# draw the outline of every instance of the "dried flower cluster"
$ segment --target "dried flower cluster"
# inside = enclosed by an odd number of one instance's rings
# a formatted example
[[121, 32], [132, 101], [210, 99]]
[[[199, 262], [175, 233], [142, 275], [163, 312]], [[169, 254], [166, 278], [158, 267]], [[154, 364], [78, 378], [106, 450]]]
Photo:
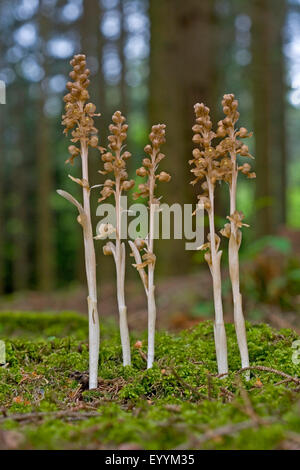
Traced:
[[149, 233], [146, 239], [137, 238], [134, 242], [129, 242], [136, 262], [135, 266], [139, 273], [143, 283], [147, 297], [148, 303], [148, 348], [147, 367], [151, 368], [154, 360], [155, 344], [155, 333], [156, 311], [154, 276], [156, 257], [154, 253], [154, 215], [159, 206], [159, 200], [155, 195], [156, 181], [165, 182], [170, 181], [171, 177], [169, 174], [163, 171], [157, 174], [158, 164], [165, 158], [164, 154], [160, 152], [160, 148], [165, 142], [165, 130], [166, 126], [163, 124], [157, 124], [152, 127], [149, 137], [151, 144], [146, 145], [144, 150], [148, 157], [144, 158], [141, 166], [136, 172], [138, 176], [147, 178], [146, 183], [141, 183], [138, 187], [139, 191], [133, 195], [136, 200], [140, 197], [148, 198], [149, 212]]
[[116, 227], [106, 227], [100, 226], [100, 232], [106, 232], [99, 234], [97, 238], [103, 238], [108, 235], [115, 232], [116, 236], [116, 243], [109, 241], [103, 248], [104, 255], [113, 255], [116, 267], [117, 285], [117, 295], [120, 324], [120, 332], [123, 354], [123, 365], [131, 365], [130, 341], [127, 318], [127, 310], [125, 302], [125, 262], [126, 256], [125, 243], [121, 242], [122, 230], [122, 213], [121, 200], [122, 192], [130, 190], [135, 184], [134, 180], [128, 180], [128, 174], [126, 170], [126, 162], [131, 156], [130, 152], [124, 150], [128, 126], [125, 122], [126, 120], [120, 111], [116, 111], [112, 117], [113, 123], [108, 127], [111, 134], [107, 137], [109, 142], [108, 151], [102, 148], [102, 160], [104, 163], [104, 171], [99, 172], [104, 175], [111, 174], [113, 179], [106, 179], [101, 194], [101, 198], [97, 201], [101, 202], [114, 194], [116, 214]]
[[147, 181], [138, 185], [139, 192], [134, 193], [134, 199], [138, 199], [140, 197], [149, 198], [148, 204], [159, 204], [159, 200], [154, 197], [154, 190], [156, 187], [155, 180], [162, 182], [166, 182], [170, 181], [171, 177], [169, 174], [163, 171], [158, 174], [155, 174], [158, 166], [161, 161], [166, 156], [160, 152], [160, 146], [165, 143], [165, 125], [163, 124], [153, 125], [149, 138], [152, 144], [152, 145], [149, 144], [145, 146], [144, 150], [148, 157], [144, 158], [142, 162], [142, 166], [136, 170], [136, 174], [141, 177], [147, 177]]
[[115, 180], [107, 179], [101, 192], [101, 197], [97, 202], [101, 202], [116, 192], [114, 189], [118, 184], [120, 192], [130, 190], [135, 185], [134, 180], [128, 180], [128, 174], [126, 170], [126, 161], [131, 157], [131, 153], [127, 151], [123, 151], [124, 147], [124, 143], [127, 137], [127, 133], [128, 125], [124, 123], [126, 120], [120, 111], [116, 111], [112, 117], [113, 124], [109, 125], [109, 131], [112, 133], [108, 137], [109, 142], [108, 151], [102, 150], [102, 160], [104, 163], [104, 171], [100, 171], [101, 174], [105, 175], [113, 173]]
[[[65, 127], [64, 132], [66, 135], [71, 130], [72, 138], [72, 143], [85, 142], [87, 146], [98, 147], [98, 143], [97, 130], [94, 126], [94, 117], [101, 115], [96, 113], [96, 107], [92, 102], [86, 103], [89, 98], [88, 87], [90, 82], [88, 78], [90, 73], [89, 69], [86, 68], [86, 59], [84, 55], [76, 55], [70, 62], [73, 68], [69, 75], [73, 81], [69, 81], [66, 86], [70, 92], [64, 96], [65, 106], [65, 113], [63, 117], [62, 123]], [[70, 145], [68, 149], [70, 154], [68, 161], [73, 165], [74, 158], [81, 153], [81, 149], [75, 145]]]
[[199, 204], [203, 205], [208, 214], [209, 222], [209, 227], [208, 242], [199, 248], [206, 251], [205, 257], [210, 269], [213, 281], [213, 289], [215, 313], [215, 322], [214, 327], [216, 351], [218, 367], [218, 373], [223, 374], [228, 372], [226, 335], [223, 316], [223, 312], [221, 288], [221, 273], [220, 264], [222, 253], [219, 249], [220, 243], [220, 238], [215, 232], [214, 209], [214, 194], [216, 182], [224, 177], [224, 171], [219, 159], [219, 154], [216, 149], [212, 144], [212, 140], [217, 136], [212, 130], [212, 125], [209, 108], [202, 104], [197, 103], [194, 107], [196, 122], [193, 128], [194, 135], [192, 140], [197, 146], [193, 151], [193, 159], [188, 162], [194, 165], [191, 171], [194, 175], [195, 179], [191, 182], [194, 185], [200, 181], [202, 191], [198, 198]]
[[237, 211], [236, 205], [238, 172], [240, 172], [251, 179], [256, 177], [255, 173], [251, 171], [251, 167], [249, 163], [238, 164], [238, 156], [252, 158], [249, 152], [248, 146], [244, 144], [242, 139], [252, 136], [245, 127], [237, 128], [235, 126], [239, 118], [238, 103], [233, 94], [225, 94], [222, 101], [223, 111], [226, 117], [218, 123], [218, 135], [224, 139], [218, 144], [217, 149], [221, 156], [228, 161], [228, 169], [223, 179], [228, 183], [230, 196], [230, 215], [227, 217], [230, 223], [225, 225], [224, 229], [221, 232], [223, 236], [229, 238], [229, 269], [232, 287], [234, 310], [234, 320], [238, 343], [241, 357], [242, 367], [249, 367], [249, 359], [244, 317], [242, 306], [242, 297], [240, 292], [239, 269], [239, 258], [238, 254], [242, 238], [242, 233], [240, 229], [244, 226], [249, 227], [243, 222], [244, 216], [242, 212]]
[[[62, 122], [65, 134], [71, 133], [71, 144], [68, 149], [70, 156], [67, 162], [73, 164], [75, 157], [80, 156], [82, 171], [81, 179], [68, 176], [83, 188], [83, 204], [79, 203], [71, 194], [61, 190], [57, 192], [77, 207], [79, 213], [78, 220], [83, 229], [88, 294], [90, 362], [89, 367], [89, 388], [96, 388], [98, 383], [99, 326], [97, 303], [96, 262], [90, 208], [90, 196], [91, 190], [88, 172], [88, 155], [89, 147], [99, 149], [104, 166], [99, 172], [107, 177], [100, 192], [99, 203], [111, 196], [114, 196], [116, 220], [114, 224], [100, 224], [95, 239], [115, 238], [115, 242], [109, 240], [103, 248], [104, 255], [113, 255], [116, 268], [118, 309], [119, 309], [120, 329], [124, 365], [131, 365], [130, 343], [125, 298], [125, 261], [126, 257], [125, 244], [122, 240], [122, 194], [133, 188], [135, 183], [128, 175], [126, 164], [131, 155], [125, 148], [128, 128], [125, 118], [119, 110], [113, 114], [107, 148], [100, 147], [94, 120], [97, 115], [95, 105], [89, 101], [89, 71], [86, 67], [86, 57], [80, 53], [71, 60], [70, 80], [67, 84], [68, 92], [64, 98], [65, 104], [65, 112]], [[229, 239], [229, 268], [232, 287], [236, 333], [243, 367], [249, 367], [248, 351], [239, 282], [239, 261], [238, 254], [242, 237], [241, 227], [249, 225], [243, 223], [244, 215], [236, 209], [237, 180], [239, 172], [251, 179], [256, 177], [248, 162], [239, 164], [238, 157], [250, 157], [248, 146], [243, 143], [243, 139], [252, 136], [245, 128], [235, 128], [239, 117], [238, 102], [232, 94], [224, 95], [222, 103], [225, 118], [219, 122], [216, 132], [213, 131], [209, 108], [202, 104], [196, 104], [194, 108], [195, 114], [193, 159], [188, 162], [192, 165], [193, 185], [200, 183], [202, 192], [198, 195], [198, 204], [204, 207], [208, 215], [209, 223], [209, 231], [206, 242], [199, 249], [203, 250], [212, 276], [215, 313], [214, 331], [219, 374], [228, 374], [226, 334], [224, 325], [221, 286], [221, 238], [217, 235], [215, 225], [214, 202], [216, 183], [223, 181], [228, 185], [230, 196], [230, 212], [228, 222], [220, 232]], [[148, 236], [129, 242], [135, 262], [134, 266], [139, 273], [146, 293], [148, 306], [148, 346], [147, 367], [151, 368], [154, 362], [156, 309], [154, 277], [156, 258], [154, 251], [155, 213], [159, 211], [160, 199], [155, 193], [158, 182], [170, 182], [171, 176], [164, 171], [158, 171], [159, 164], [165, 157], [160, 148], [165, 142], [165, 124], [158, 124], [151, 127], [150, 142], [144, 149], [146, 155], [142, 161], [142, 166], [136, 170], [137, 176], [147, 179], [138, 185], [138, 191], [133, 195], [134, 199], [148, 198], [149, 230]]]
[[99, 115], [95, 113], [97, 107], [92, 103], [85, 103], [89, 98], [88, 88], [89, 82], [89, 71], [86, 67], [86, 59], [84, 55], [75, 55], [71, 62], [73, 69], [70, 73], [70, 78], [74, 81], [66, 83], [69, 93], [64, 97], [65, 105], [65, 113], [63, 117], [62, 123], [65, 127], [64, 132], [66, 135], [71, 130], [72, 137], [71, 142], [74, 144], [69, 147], [70, 158], [66, 161], [72, 164], [76, 156], [80, 155], [82, 168], [82, 179], [69, 176], [73, 181], [82, 186], [83, 190], [83, 205], [78, 202], [75, 198], [65, 191], [58, 190], [58, 193], [76, 206], [79, 212], [78, 221], [82, 226], [83, 231], [85, 254], [85, 262], [88, 290], [89, 330], [89, 388], [96, 388], [98, 383], [98, 363], [100, 335], [97, 302], [96, 264], [90, 208], [90, 190], [88, 170], [88, 147], [98, 147], [98, 143], [97, 130], [94, 126], [94, 117]]
[[[243, 223], [244, 215], [236, 209], [237, 178], [239, 171], [252, 180], [256, 176], [249, 163], [238, 164], [238, 156], [253, 158], [249, 152], [248, 146], [243, 143], [243, 139], [252, 136], [244, 127], [235, 129], [236, 124], [239, 118], [238, 103], [233, 94], [225, 94], [222, 103], [225, 118], [218, 122], [218, 127], [215, 134], [212, 130], [212, 125], [209, 115], [209, 109], [202, 104], [195, 104], [196, 123], [193, 128], [194, 133], [193, 142], [200, 146], [193, 151], [193, 159], [189, 162], [195, 166], [192, 170], [195, 177], [191, 184], [201, 182], [202, 194], [197, 197], [208, 213], [210, 230], [208, 241], [200, 249], [207, 250], [205, 258], [209, 265], [213, 277], [215, 312], [216, 317], [215, 330], [215, 338], [218, 364], [219, 368], [227, 369], [227, 356], [225, 362], [226, 344], [225, 332], [223, 324], [223, 316], [221, 290], [220, 259], [223, 252], [219, 251], [220, 237], [215, 233], [214, 216], [214, 193], [216, 181], [223, 181], [228, 184], [230, 195], [230, 215], [227, 217], [229, 221], [220, 232], [224, 236], [229, 238], [229, 269], [232, 286], [234, 309], [234, 318], [238, 343], [241, 355], [242, 367], [249, 367], [249, 361], [244, 318], [242, 308], [242, 301], [239, 284], [239, 264], [238, 253], [242, 237], [241, 228], [248, 225]], [[221, 139], [216, 146], [211, 143], [216, 138]], [[221, 326], [219, 334], [217, 326], [219, 322]]]

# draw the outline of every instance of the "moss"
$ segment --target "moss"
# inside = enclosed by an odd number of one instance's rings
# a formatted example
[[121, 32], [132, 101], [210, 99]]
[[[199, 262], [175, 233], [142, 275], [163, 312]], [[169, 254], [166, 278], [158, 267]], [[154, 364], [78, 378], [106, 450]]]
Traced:
[[88, 332], [88, 323], [86, 318], [74, 312], [63, 312], [56, 314], [49, 312], [0, 312], [0, 337], [16, 337], [22, 335], [22, 337], [37, 337], [49, 338], [70, 336], [74, 336], [78, 339], [86, 339]]
[[[40, 418], [19, 423], [12, 419], [0, 420], [0, 427], [5, 430], [12, 429], [19, 431], [24, 436], [18, 447], [27, 449], [108, 448], [131, 444], [147, 449], [172, 449], [176, 447], [218, 449], [276, 449], [286, 437], [288, 432], [300, 433], [300, 415], [297, 403], [299, 396], [293, 383], [276, 385], [283, 378], [271, 372], [253, 371], [249, 383], [241, 376], [238, 382], [236, 371], [241, 367], [233, 324], [227, 326], [230, 375], [221, 380], [213, 376], [217, 372], [214, 348], [213, 327], [211, 322], [202, 323], [192, 329], [175, 335], [164, 332], [157, 333], [156, 362], [152, 370], [146, 370], [146, 365], [138, 350], [132, 347], [132, 366], [124, 368], [121, 363], [121, 352], [118, 331], [110, 325], [105, 325], [100, 357], [98, 390], [85, 390], [88, 365], [87, 324], [84, 318], [73, 313], [49, 314], [14, 314], [0, 314], [0, 322], [6, 337], [7, 367], [0, 367], [0, 407], [6, 410], [7, 415], [42, 412], [50, 413]], [[247, 325], [247, 331], [251, 363], [281, 370], [294, 376], [300, 376], [300, 367], [292, 362], [292, 343], [298, 336], [291, 330], [275, 331], [267, 325]], [[273, 420], [268, 424], [235, 432], [201, 442], [202, 436], [207, 430], [230, 424], [234, 427], [238, 423], [250, 419], [243, 389], [247, 393], [255, 414], [262, 420]], [[77, 419], [57, 418], [55, 412], [77, 407]], [[95, 417], [80, 415], [92, 409], [100, 414]], [[146, 334], [140, 338], [145, 352]], [[53, 331], [57, 322], [54, 338], [48, 336], [49, 330]], [[17, 331], [23, 335], [14, 337]]]

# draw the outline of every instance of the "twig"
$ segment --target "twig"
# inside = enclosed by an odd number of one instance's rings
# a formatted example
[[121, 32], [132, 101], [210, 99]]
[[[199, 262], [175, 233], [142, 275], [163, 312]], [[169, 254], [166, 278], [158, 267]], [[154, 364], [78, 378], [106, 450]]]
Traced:
[[80, 412], [71, 410], [61, 410], [63, 411], [49, 412], [35, 412], [19, 414], [13, 414], [0, 417], [0, 424], [8, 420], [13, 420], [19, 422], [29, 421], [33, 421], [41, 419], [48, 417], [55, 418], [70, 418], [74, 420], [80, 420], [92, 417], [102, 416], [102, 413], [95, 411]]
[[283, 384], [290, 383], [291, 381], [291, 379], [289, 378], [282, 380], [274, 384], [274, 386], [282, 385]]
[[220, 391], [221, 391], [223, 396], [226, 397], [230, 398], [230, 402], [234, 397], [235, 399], [235, 397], [234, 393], [233, 393], [225, 387], [220, 387]]
[[235, 406], [241, 410], [244, 413], [251, 419], [258, 424], [259, 424], [263, 421], [262, 420], [259, 416], [254, 409], [248, 394], [246, 390], [242, 385], [240, 377], [236, 378], [237, 385], [240, 391], [244, 406], [240, 406], [239, 403], [235, 402]]
[[138, 352], [139, 354], [146, 363], [147, 363], [147, 355], [140, 349], [138, 349]]
[[[286, 378], [295, 383], [300, 385], [300, 379], [296, 377], [291, 376], [282, 371], [272, 368], [264, 366], [258, 366], [260, 365], [256, 366], [250, 366], [246, 367], [234, 372], [235, 374], [239, 374], [245, 372], [243, 371], [252, 370], [258, 370], [273, 373]], [[227, 374], [219, 374], [214, 377], [219, 378]]]
[[207, 388], [208, 400], [211, 401], [212, 399], [212, 377], [208, 372], [207, 377]]
[[[201, 436], [196, 440], [196, 445], [201, 445], [205, 443], [210, 440], [220, 437], [228, 436], [250, 428], [256, 427], [258, 423], [254, 420], [247, 420], [249, 421], [244, 421], [234, 424], [225, 425], [215, 429], [208, 430]], [[279, 420], [276, 418], [263, 419], [259, 424], [262, 426], [267, 426], [273, 424]]]

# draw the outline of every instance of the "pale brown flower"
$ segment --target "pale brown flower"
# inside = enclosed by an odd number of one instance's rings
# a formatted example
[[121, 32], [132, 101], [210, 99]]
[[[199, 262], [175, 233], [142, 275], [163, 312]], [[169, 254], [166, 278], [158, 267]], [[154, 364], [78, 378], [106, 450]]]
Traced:
[[[62, 118], [62, 124], [65, 128], [63, 133], [67, 134], [71, 130], [72, 142], [76, 143], [83, 140], [92, 147], [98, 147], [98, 143], [97, 130], [94, 126], [94, 117], [101, 115], [96, 113], [96, 106], [92, 103], [85, 103], [89, 98], [88, 87], [90, 82], [88, 78], [91, 72], [86, 67], [86, 56], [81, 54], [74, 56], [70, 63], [74, 69], [70, 73], [70, 78], [74, 81], [70, 81], [66, 84], [69, 91], [64, 97], [65, 105], [65, 113]], [[75, 157], [80, 154], [80, 149], [74, 145], [68, 147], [70, 156], [67, 162], [73, 163]]]
[[[143, 158], [141, 167], [136, 170], [136, 174], [141, 177], [149, 177], [145, 183], [139, 184], [138, 189], [139, 191], [133, 194], [133, 198], [137, 199], [140, 197], [145, 198], [149, 197], [149, 204], [154, 203], [159, 203], [159, 200], [154, 197], [154, 191], [156, 187], [155, 181], [156, 179], [160, 182], [169, 182], [171, 179], [171, 175], [163, 171], [155, 175], [159, 162], [166, 156], [160, 152], [160, 147], [165, 141], [165, 124], [157, 124], [152, 127], [149, 137], [152, 145], [147, 144], [144, 149], [145, 153], [149, 155], [149, 157]], [[151, 188], [153, 189], [152, 193], [150, 196]]]
[[109, 144], [108, 145], [108, 150], [104, 148], [101, 158], [104, 163], [104, 170], [98, 172], [105, 175], [112, 173], [115, 181], [109, 179], [105, 181], [103, 188], [100, 192], [101, 196], [97, 202], [101, 202], [113, 194], [115, 194], [116, 184], [119, 192], [127, 191], [133, 188], [135, 184], [134, 180], [128, 180], [128, 174], [126, 170], [126, 161], [131, 157], [131, 153], [128, 151], [124, 151], [124, 143], [127, 137], [128, 124], [125, 124], [126, 119], [119, 110], [113, 114], [112, 119], [113, 123], [109, 126], [110, 134], [108, 137]]

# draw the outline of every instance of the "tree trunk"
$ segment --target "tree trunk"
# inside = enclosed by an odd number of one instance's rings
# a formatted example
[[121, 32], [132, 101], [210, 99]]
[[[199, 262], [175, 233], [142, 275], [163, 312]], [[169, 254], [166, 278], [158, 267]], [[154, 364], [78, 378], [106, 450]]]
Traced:
[[[14, 209], [13, 216], [15, 220], [14, 224], [15, 228], [13, 236], [14, 247], [13, 270], [13, 290], [17, 291], [28, 289], [29, 273], [29, 266], [28, 239], [29, 235], [28, 230], [28, 201], [29, 197], [28, 190], [28, 173], [27, 160], [28, 154], [26, 128], [26, 119], [23, 114], [19, 115], [16, 113], [19, 119], [18, 128], [19, 133], [18, 140], [18, 146], [21, 151], [20, 157], [14, 166], [13, 188], [15, 196], [14, 201]], [[26, 99], [25, 95], [26, 91], [24, 85], [17, 90], [18, 99], [17, 106], [21, 109], [26, 109]]]
[[[104, 128], [105, 117], [105, 104], [104, 81], [102, 70], [102, 57], [103, 39], [100, 32], [101, 10], [100, 2], [97, 0], [84, 0], [83, 5], [83, 14], [80, 23], [81, 47], [81, 52], [87, 56], [87, 64], [91, 69], [91, 82], [89, 88], [90, 99], [96, 106], [97, 112], [101, 113], [101, 117], [95, 120], [96, 127], [100, 129], [99, 135], [102, 140], [106, 132]], [[91, 149], [89, 151], [89, 176], [91, 186], [100, 183], [98, 171], [100, 166], [99, 152]], [[96, 232], [96, 214], [98, 190], [94, 188], [91, 193], [91, 215], [94, 236]], [[80, 256], [78, 258], [78, 272], [81, 283], [84, 283], [84, 271], [82, 268], [84, 264], [84, 253], [81, 246], [79, 249]], [[96, 256], [97, 264], [99, 264], [101, 254], [98, 243], [96, 245]], [[99, 144], [105, 147], [105, 142], [100, 140]], [[108, 260], [104, 259], [104, 265], [108, 264]]]
[[[172, 182], [164, 194], [168, 194], [166, 202], [170, 203], [177, 202], [181, 204], [188, 203], [195, 203], [195, 194], [188, 182], [192, 179], [188, 162], [191, 157], [192, 147], [193, 104], [204, 101], [209, 107], [213, 105], [214, 92], [213, 79], [215, 75], [215, 64], [213, 54], [214, 33], [213, 29], [214, 17], [214, 1], [202, 0], [191, 0], [187, 3], [180, 0], [150, 1], [151, 39], [150, 70], [150, 115], [151, 123], [162, 122], [167, 125], [166, 134], [167, 141], [164, 152], [170, 157], [166, 161], [166, 169], [172, 176]], [[175, 240], [173, 244], [166, 247], [166, 241], [158, 241], [157, 246], [159, 253], [157, 266], [160, 273], [162, 265], [165, 272], [181, 273], [188, 264], [190, 255], [184, 250], [183, 241]]]
[[285, 97], [283, 43], [283, 26], [285, 19], [285, 3], [280, 0], [253, 0], [252, 5], [252, 54], [253, 102], [256, 169], [257, 177], [256, 181], [257, 225], [257, 231], [259, 235], [266, 235], [274, 231], [274, 226], [285, 222], [286, 214], [286, 147], [285, 124]]
[[285, 0], [273, 0], [270, 10], [272, 25], [271, 31], [272, 35], [272, 51], [271, 55], [272, 65], [272, 140], [272, 176], [273, 186], [272, 191], [274, 203], [273, 208], [273, 217], [275, 226], [284, 225], [286, 221], [286, 190], [287, 156], [286, 123], [286, 115], [285, 111], [286, 105], [285, 100], [286, 94], [285, 71], [285, 60], [283, 51], [284, 43], [284, 28], [286, 17], [286, 4]]
[[[53, 160], [50, 130], [51, 125], [44, 112], [45, 101], [45, 92], [41, 85], [39, 88], [39, 95], [37, 107], [36, 144], [37, 180], [36, 179], [37, 190], [36, 194], [37, 200], [37, 280], [38, 286], [41, 290], [50, 291], [54, 286], [54, 270], [55, 256], [53, 238], [53, 216], [51, 208], [51, 194], [53, 189], [52, 170], [52, 160]], [[40, 33], [41, 40], [44, 46], [47, 40], [49, 27], [47, 17], [40, 13], [39, 19]], [[47, 62], [44, 66], [47, 77]]]
[[120, 107], [122, 114], [126, 116], [128, 111], [127, 93], [126, 76], [126, 59], [124, 51], [126, 37], [125, 32], [125, 19], [124, 2], [120, 2], [120, 15], [121, 21], [120, 28], [119, 49], [119, 53], [121, 65], [120, 90]]

